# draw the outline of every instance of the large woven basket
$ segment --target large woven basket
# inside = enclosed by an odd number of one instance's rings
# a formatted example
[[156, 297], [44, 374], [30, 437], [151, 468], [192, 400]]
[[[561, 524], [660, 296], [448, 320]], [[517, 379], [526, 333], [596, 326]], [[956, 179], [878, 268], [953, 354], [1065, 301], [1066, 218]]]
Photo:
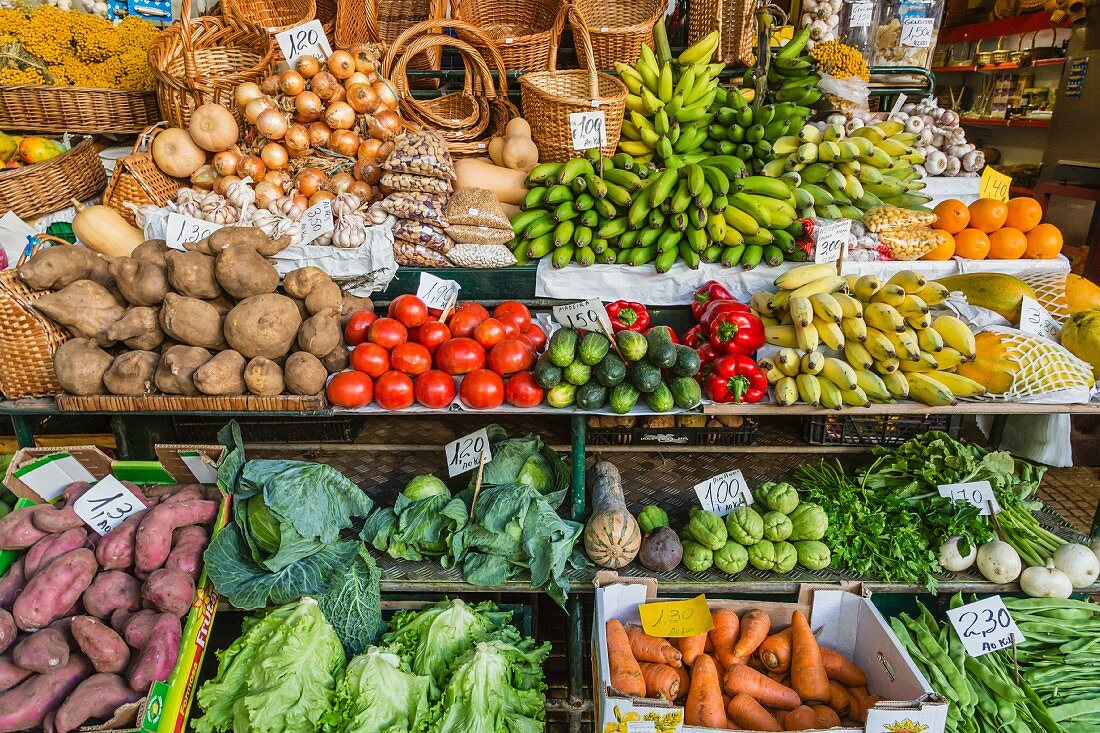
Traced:
[[180, 19], [156, 37], [150, 47], [148, 56], [157, 84], [157, 97], [162, 117], [173, 126], [186, 127], [191, 113], [196, 107], [209, 102], [219, 103], [231, 110], [240, 123], [243, 119], [233, 100], [233, 93], [237, 86], [245, 82], [260, 82], [273, 61], [275, 47], [266, 29], [260, 26], [235, 20], [208, 16], [190, 18], [191, 0], [183, 0]]
[[602, 148], [603, 155], [613, 155], [619, 139], [628, 91], [625, 85], [614, 76], [598, 71], [591, 40], [576, 5], [569, 9], [569, 18], [579, 55], [587, 65], [587, 69], [557, 71], [552, 58], [550, 71], [529, 73], [520, 77], [522, 107], [526, 118], [537, 123], [532, 126], [532, 136], [539, 152], [539, 160], [545, 162], [564, 161], [579, 154], [573, 148], [569, 117], [571, 113], [601, 110], [605, 113], [606, 144]]
[[136, 224], [134, 211], [125, 204], [132, 204], [139, 206], [150, 205], [162, 207], [175, 198], [182, 182], [166, 175], [155, 165], [149, 147], [155, 137], [161, 130], [161, 122], [146, 129], [135, 142], [131, 154], [117, 161], [103, 197], [103, 203], [114, 209], [131, 224]]
[[269, 33], [273, 34], [286, 30], [315, 19], [317, 12], [316, 0], [222, 0], [221, 5], [224, 18], [242, 23], [258, 25], [267, 29]]
[[86, 200], [102, 192], [106, 184], [106, 174], [96, 148], [90, 138], [86, 138], [62, 154], [44, 162], [19, 168], [0, 170], [0, 212], [12, 211], [22, 219], [29, 220], [71, 206], [71, 199]]
[[[653, 47], [653, 26], [664, 14], [668, 3], [664, 0], [575, 0], [574, 7], [580, 12], [584, 26], [589, 33], [597, 69], [611, 69], [617, 60], [633, 66], [639, 59], [643, 42]], [[570, 21], [575, 33], [578, 23]]]
[[[550, 60], [557, 52], [569, 2], [561, 0], [460, 0], [454, 12], [454, 18], [477, 27], [487, 36], [500, 54], [508, 71], [541, 71], [550, 69]], [[459, 28], [457, 32], [460, 38], [481, 49], [483, 44], [476, 36]]]
[[57, 133], [118, 134], [135, 134], [155, 122], [160, 118], [155, 91], [126, 91], [109, 89], [34, 85], [0, 86], [0, 129], [8, 131], [31, 131]]
[[[423, 21], [446, 18], [448, 10], [447, 0], [393, 0], [381, 3], [376, 0], [337, 0], [334, 41], [336, 47], [347, 48], [362, 43], [391, 43], [409, 27]], [[410, 65], [411, 69], [429, 68], [438, 70], [440, 62], [438, 51], [431, 56], [428, 64]]]
[[754, 19], [755, 3], [748, 0], [693, 0], [688, 19], [688, 44], [693, 44], [715, 30], [719, 31], [719, 45], [713, 59], [716, 62], [737, 64], [747, 66], [752, 63], [755, 34], [755, 26]]

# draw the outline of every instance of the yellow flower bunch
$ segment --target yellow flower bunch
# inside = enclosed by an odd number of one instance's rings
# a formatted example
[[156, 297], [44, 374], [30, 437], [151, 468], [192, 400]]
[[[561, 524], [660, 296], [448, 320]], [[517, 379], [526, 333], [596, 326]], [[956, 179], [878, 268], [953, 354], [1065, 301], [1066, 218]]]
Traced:
[[811, 56], [817, 64], [819, 70], [839, 79], [857, 77], [865, 81], [869, 80], [869, 69], [861, 53], [853, 47], [834, 40], [816, 43], [811, 52]]

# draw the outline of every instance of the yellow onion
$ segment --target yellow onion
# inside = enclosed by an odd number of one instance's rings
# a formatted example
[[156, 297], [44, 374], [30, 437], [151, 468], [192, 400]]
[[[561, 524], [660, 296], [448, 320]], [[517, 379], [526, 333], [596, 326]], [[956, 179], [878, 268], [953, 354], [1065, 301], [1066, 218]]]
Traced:
[[323, 187], [328, 181], [327, 176], [319, 169], [313, 167], [309, 167], [301, 170], [295, 179], [295, 184], [298, 191], [305, 196], [311, 196]]
[[237, 106], [243, 111], [247, 104], [254, 99], [261, 98], [263, 93], [258, 84], [251, 82], [246, 82], [238, 85], [234, 93], [234, 99]]
[[270, 170], [279, 170], [287, 165], [289, 158], [286, 148], [281, 144], [273, 142], [269, 142], [262, 148], [260, 156], [266, 167]]
[[231, 149], [216, 154], [213, 158], [213, 165], [217, 173], [221, 176], [227, 176], [236, 175], [238, 164], [242, 157], [239, 151]]
[[295, 67], [296, 71], [306, 79], [310, 79], [316, 75], [322, 68], [321, 62], [315, 56], [303, 55], [296, 60]]
[[276, 109], [268, 109], [260, 114], [255, 123], [258, 130], [262, 136], [272, 140], [279, 140], [284, 136], [288, 127], [288, 123], [284, 115]]

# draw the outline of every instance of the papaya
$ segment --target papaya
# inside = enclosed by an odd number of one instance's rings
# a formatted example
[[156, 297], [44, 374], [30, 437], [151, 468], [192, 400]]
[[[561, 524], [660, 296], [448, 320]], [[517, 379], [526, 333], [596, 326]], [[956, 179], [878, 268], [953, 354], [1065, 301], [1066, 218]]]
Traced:
[[1088, 362], [1093, 368], [1093, 376], [1100, 381], [1100, 310], [1087, 310], [1075, 313], [1063, 324], [1060, 335], [1062, 345], [1076, 356]]
[[1019, 323], [1022, 301], [1025, 296], [1038, 300], [1035, 291], [1027, 284], [1015, 276], [999, 273], [974, 273], [946, 277], [937, 281], [951, 292], [962, 292], [970, 305], [985, 308], [997, 313], [1014, 325]]
[[1100, 286], [1083, 277], [1070, 273], [1066, 277], [1064, 297], [1066, 308], [1071, 315], [1085, 311], [1093, 311], [1100, 310]]
[[1019, 367], [1016, 361], [1009, 356], [1006, 343], [998, 332], [986, 331], [975, 335], [976, 357], [974, 361], [959, 364], [955, 369], [956, 373], [974, 380], [985, 386], [991, 394], [1004, 394], [1010, 390], [1014, 381]]
[[[955, 368], [956, 373], [979, 382], [992, 394], [1004, 394], [1012, 391], [1014, 395], [1033, 396], [1059, 389], [1088, 389], [1095, 381], [1092, 367], [1082, 362], [1085, 357], [1074, 356], [1069, 348], [1039, 336], [1009, 331], [986, 331], [975, 335], [975, 361], [961, 363]], [[1095, 313], [1096, 324], [1100, 324], [1100, 312]], [[1063, 327], [1063, 342], [1067, 328]], [[1100, 337], [1093, 342], [1100, 345]], [[1094, 346], [1094, 353], [1100, 353]]]

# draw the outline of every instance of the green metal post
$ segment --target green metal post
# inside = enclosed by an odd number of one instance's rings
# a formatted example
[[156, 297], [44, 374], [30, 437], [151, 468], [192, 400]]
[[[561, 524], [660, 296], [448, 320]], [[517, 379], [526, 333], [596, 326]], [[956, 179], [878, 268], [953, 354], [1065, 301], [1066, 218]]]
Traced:
[[571, 478], [572, 496], [572, 504], [571, 513], [574, 521], [583, 521], [586, 511], [585, 460], [586, 426], [586, 418], [582, 415], [573, 415], [571, 426], [571, 460], [572, 474]]
[[21, 448], [29, 448], [36, 446], [32, 427], [28, 418], [20, 415], [12, 415], [11, 420], [18, 446]]
[[[570, 708], [569, 721], [569, 733], [581, 733], [581, 718], [584, 707], [583, 666], [584, 654], [583, 625], [583, 608], [579, 594], [575, 590], [569, 599], [569, 630], [567, 642], [568, 686]], [[584, 415], [573, 415], [571, 423], [571, 459], [572, 475], [571, 479], [572, 497], [571, 515], [575, 521], [583, 521], [586, 511], [585, 462], [586, 420]]]

